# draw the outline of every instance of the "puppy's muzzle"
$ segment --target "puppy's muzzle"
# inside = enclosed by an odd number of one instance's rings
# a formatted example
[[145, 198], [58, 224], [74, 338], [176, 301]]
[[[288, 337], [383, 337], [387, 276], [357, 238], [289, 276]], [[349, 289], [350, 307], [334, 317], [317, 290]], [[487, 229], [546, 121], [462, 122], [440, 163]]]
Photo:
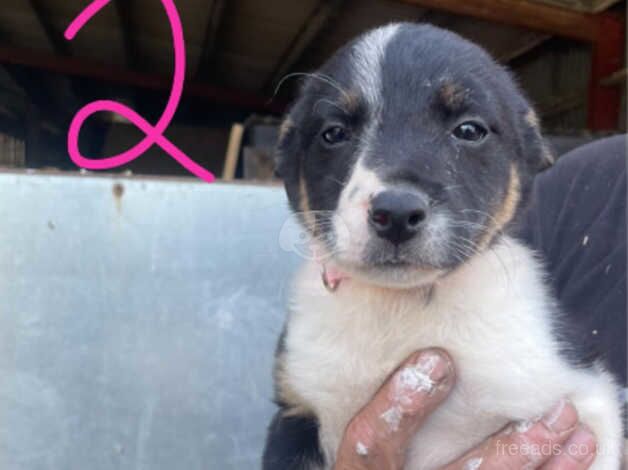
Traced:
[[400, 190], [386, 190], [376, 195], [372, 200], [369, 215], [369, 222], [378, 236], [396, 245], [400, 244], [409, 240], [419, 233], [429, 215], [429, 204], [425, 197], [419, 193]]

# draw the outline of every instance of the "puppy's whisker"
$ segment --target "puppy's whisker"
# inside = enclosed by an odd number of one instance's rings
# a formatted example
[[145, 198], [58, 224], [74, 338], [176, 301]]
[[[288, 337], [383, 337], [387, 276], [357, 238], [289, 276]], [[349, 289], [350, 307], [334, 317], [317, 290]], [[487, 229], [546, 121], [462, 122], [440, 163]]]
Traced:
[[[468, 254], [469, 258], [481, 252], [474, 241], [467, 238], [461, 237], [457, 237], [453, 240], [449, 241], [458, 248], [462, 248], [464, 247]], [[505, 277], [510, 281], [510, 272], [500, 254], [491, 246], [487, 247], [495, 256], [497, 260], [500, 264], [504, 272]]]
[[317, 100], [313, 106], [312, 111], [313, 112], [317, 112], [317, 109], [320, 104], [326, 103], [342, 112], [344, 114], [348, 115], [349, 113], [348, 111], [339, 104], [332, 101], [332, 100], [326, 98], [322, 98], [318, 100]]
[[499, 223], [495, 217], [491, 214], [485, 211], [472, 209], [464, 209], [460, 212], [467, 213], [475, 213], [477, 214], [485, 217], [492, 221], [494, 224], [498, 225]]
[[341, 186], [345, 186], [346, 184], [346, 182], [344, 182], [330, 175], [326, 175], [325, 178], [336, 183]]
[[448, 224], [452, 227], [467, 228], [471, 228], [475, 229], [484, 230], [487, 228], [487, 225], [485, 224], [475, 222], [467, 221], [453, 221]]
[[273, 94], [273, 98], [276, 96], [280, 88], [286, 80], [296, 77], [307, 77], [319, 80], [327, 84], [338, 91], [342, 95], [345, 100], [350, 101], [350, 97], [348, 93], [344, 89], [336, 80], [329, 76], [324, 74], [318, 73], [295, 72], [285, 75], [280, 81], [275, 89]]
[[476, 245], [473, 241], [466, 238], [460, 237], [456, 237], [456, 238], [449, 240], [449, 245], [454, 248], [463, 253], [469, 258], [479, 253], [479, 251]]

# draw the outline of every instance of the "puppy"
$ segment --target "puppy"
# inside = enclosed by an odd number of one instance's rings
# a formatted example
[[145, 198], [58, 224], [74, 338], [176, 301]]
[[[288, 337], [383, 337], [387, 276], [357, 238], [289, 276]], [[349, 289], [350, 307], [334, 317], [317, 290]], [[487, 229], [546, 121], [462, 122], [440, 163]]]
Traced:
[[565, 396], [573, 402], [585, 424], [595, 432], [600, 450], [593, 469], [618, 470], [623, 436], [618, 386], [601, 365], [579, 367], [560, 335], [561, 313], [548, 291], [543, 269], [533, 253], [509, 235], [527, 197], [533, 176], [551, 162], [540, 133], [536, 115], [507, 72], [478, 47], [452, 33], [425, 25], [393, 24], [366, 33], [340, 50], [317, 72], [309, 76], [282, 126], [278, 150], [278, 172], [283, 179], [291, 207], [316, 245], [317, 260], [306, 263], [296, 280], [292, 305], [276, 356], [276, 395], [280, 409], [271, 424], [264, 459], [264, 469], [331, 469], [346, 425], [401, 362], [415, 350], [434, 346], [448, 350], [457, 367], [457, 382], [450, 396], [418, 432], [407, 455], [408, 470], [436, 469], [452, 460], [513, 420], [533, 420]]

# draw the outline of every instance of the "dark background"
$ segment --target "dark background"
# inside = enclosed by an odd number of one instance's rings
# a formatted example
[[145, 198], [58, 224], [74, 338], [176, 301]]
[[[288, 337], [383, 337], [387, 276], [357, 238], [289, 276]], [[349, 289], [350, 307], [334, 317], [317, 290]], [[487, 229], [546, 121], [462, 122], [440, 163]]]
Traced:
[[[264, 122], [272, 127], [293, 95], [298, 78], [288, 79], [274, 96], [279, 81], [290, 73], [312, 71], [347, 40], [372, 27], [399, 20], [427, 22], [455, 31], [487, 48], [502, 63], [511, 67], [538, 109], [545, 130], [560, 153], [591, 138], [626, 130], [625, 1], [597, 0], [175, 0], [184, 26], [187, 50], [187, 73], [186, 94], [166, 135], [188, 155], [220, 176], [232, 124], [247, 122], [244, 145], [257, 145], [249, 129], [253, 123]], [[160, 117], [168, 96], [173, 59], [170, 28], [160, 0], [113, 0], [70, 43], [63, 38], [63, 31], [88, 2], [84, 0], [3, 0], [0, 9], [0, 166], [76, 170], [66, 151], [66, 136], [71, 118], [84, 104], [97, 99], [112, 99], [126, 103], [153, 123]], [[102, 114], [90, 119], [81, 134], [81, 150], [90, 157], [109, 156], [134, 145], [143, 136], [134, 127], [111, 115]], [[185, 175], [185, 170], [156, 147], [124, 169], [141, 174]], [[268, 134], [263, 144], [272, 148], [272, 133]]]

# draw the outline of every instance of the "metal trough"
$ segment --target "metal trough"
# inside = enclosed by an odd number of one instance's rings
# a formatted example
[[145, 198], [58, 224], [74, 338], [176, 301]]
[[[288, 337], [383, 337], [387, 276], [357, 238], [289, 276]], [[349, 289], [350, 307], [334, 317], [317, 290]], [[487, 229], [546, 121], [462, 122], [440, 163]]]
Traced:
[[257, 469], [267, 424], [273, 411], [271, 371], [274, 346], [282, 325], [287, 286], [299, 256], [289, 254], [292, 232], [285, 232], [285, 221], [289, 220], [283, 191], [276, 187], [213, 184], [209, 185], [192, 181], [17, 173], [1, 173], [0, 178], [0, 468], [4, 470], [217, 469]]

